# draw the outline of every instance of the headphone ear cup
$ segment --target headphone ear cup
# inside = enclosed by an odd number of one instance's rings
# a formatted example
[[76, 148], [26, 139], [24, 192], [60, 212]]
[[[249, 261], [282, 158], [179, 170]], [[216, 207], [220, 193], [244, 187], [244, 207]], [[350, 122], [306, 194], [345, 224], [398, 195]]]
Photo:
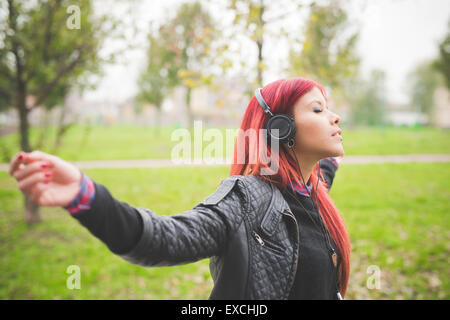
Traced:
[[[296, 132], [296, 128], [294, 120], [290, 117], [284, 114], [277, 114], [272, 117], [267, 121], [266, 126], [268, 143], [270, 146], [270, 139], [277, 139], [282, 143], [286, 143], [292, 138], [294, 138]], [[278, 129], [278, 132], [275, 130]]]

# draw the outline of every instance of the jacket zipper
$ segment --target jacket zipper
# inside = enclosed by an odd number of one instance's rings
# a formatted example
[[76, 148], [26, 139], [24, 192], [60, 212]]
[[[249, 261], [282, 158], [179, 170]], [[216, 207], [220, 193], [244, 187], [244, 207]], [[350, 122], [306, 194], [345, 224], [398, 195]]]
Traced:
[[261, 236], [254, 231], [252, 231], [252, 234], [258, 243], [262, 246], [264, 246], [265, 243], [264, 242]]
[[288, 296], [295, 280], [295, 276], [297, 271], [298, 265], [298, 256], [299, 252], [298, 253], [299, 247], [299, 232], [298, 223], [294, 215], [291, 214], [287, 211], [286, 211], [282, 214], [289, 217], [295, 222], [297, 239], [296, 249], [297, 253], [296, 255], [297, 257], [295, 260], [294, 269], [294, 274], [292, 278], [291, 282], [289, 286], [289, 292], [287, 293], [287, 297]]

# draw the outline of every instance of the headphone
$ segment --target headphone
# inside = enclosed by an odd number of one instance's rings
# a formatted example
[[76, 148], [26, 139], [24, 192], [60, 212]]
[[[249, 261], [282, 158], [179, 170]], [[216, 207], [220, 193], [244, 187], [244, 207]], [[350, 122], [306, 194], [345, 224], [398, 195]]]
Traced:
[[[261, 92], [261, 88], [255, 89], [255, 96], [260, 106], [263, 110], [269, 117], [268, 121], [266, 122], [264, 127], [267, 131], [267, 141], [269, 138], [278, 140], [282, 143], [287, 143], [291, 149], [294, 145], [294, 137], [296, 132], [296, 128], [294, 120], [290, 116], [283, 114], [277, 114], [275, 115], [271, 112], [270, 108], [262, 96]], [[278, 129], [278, 133], [274, 130]]]

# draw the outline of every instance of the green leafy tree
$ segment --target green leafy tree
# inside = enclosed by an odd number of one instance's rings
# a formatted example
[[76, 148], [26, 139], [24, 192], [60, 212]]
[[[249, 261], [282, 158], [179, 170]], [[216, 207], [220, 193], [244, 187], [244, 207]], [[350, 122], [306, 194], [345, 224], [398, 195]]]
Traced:
[[368, 126], [385, 125], [385, 112], [387, 104], [385, 82], [386, 76], [384, 71], [380, 70], [373, 70], [370, 75], [368, 80], [361, 79], [353, 85], [354, 94], [348, 98], [351, 104], [352, 112], [351, 124], [358, 126]]
[[157, 33], [149, 36], [148, 66], [139, 79], [140, 94], [138, 96], [139, 100], [155, 104], [159, 109], [165, 95], [172, 89], [180, 85], [186, 88], [185, 100], [189, 126], [193, 125], [193, 116], [191, 108], [191, 96], [192, 90], [200, 86], [211, 83], [211, 75], [207, 72], [211, 62], [211, 45], [218, 36], [219, 32], [215, 28], [215, 24], [208, 12], [202, 6], [199, 2], [181, 4], [178, 9], [174, 18], [160, 27]]
[[433, 65], [443, 76], [445, 80], [445, 84], [448, 89], [450, 89], [450, 20], [448, 23], [448, 30], [447, 34], [442, 42], [440, 43], [439, 48], [439, 56], [436, 60]]
[[[270, 40], [289, 37], [289, 33], [282, 27], [277, 29], [277, 31], [269, 31], [271, 24], [282, 21], [291, 15], [299, 14], [300, 10], [308, 8], [310, 4], [303, 4], [298, 1], [287, 0], [283, 1], [247, 0], [228, 0], [228, 8], [234, 15], [232, 26], [237, 30], [233, 33], [239, 36], [244, 35], [254, 43], [257, 49], [256, 56], [250, 59], [247, 57], [241, 57], [241, 66], [245, 68], [249, 62], [256, 61], [256, 77], [255, 81], [257, 86], [263, 86], [264, 80], [264, 72], [267, 68], [266, 60], [262, 52], [266, 46], [273, 45]], [[250, 96], [253, 92], [251, 89]], [[271, 12], [277, 12], [274, 14]]]
[[432, 61], [427, 61], [417, 66], [408, 76], [408, 84], [410, 100], [410, 104], [414, 110], [426, 114], [430, 118], [431, 118], [434, 106], [434, 92], [441, 83], [441, 74], [436, 71]]
[[[29, 123], [28, 116], [33, 109], [40, 107], [51, 108], [59, 104], [70, 89], [75, 87], [82, 88], [90, 83], [86, 80], [91, 74], [98, 73], [100, 60], [96, 54], [105, 35], [110, 33], [112, 29], [105, 27], [106, 17], [94, 18], [93, 12], [90, 0], [66, 1], [51, 0], [45, 1], [28, 1], [9, 0], [0, 2], [0, 110], [11, 108], [17, 109], [20, 121], [20, 148], [28, 152], [32, 150], [29, 138]], [[27, 222], [35, 222], [40, 220], [37, 206], [26, 197], [25, 201]]]
[[258, 86], [263, 86], [263, 71], [265, 67], [263, 56], [264, 37], [263, 37], [266, 25], [266, 20], [262, 18], [267, 7], [263, 0], [231, 0], [230, 3], [229, 8], [234, 11], [235, 15], [233, 22], [234, 25], [241, 25], [245, 33], [256, 45], [258, 50], [257, 53], [257, 79], [256, 79]]
[[304, 34], [304, 38], [301, 51], [290, 49], [288, 73], [293, 76], [299, 75], [315, 79], [324, 85], [332, 88], [336, 96], [345, 96], [345, 89], [346, 85], [357, 77], [360, 61], [356, 53], [356, 46], [358, 38], [358, 32], [349, 32], [350, 23], [347, 14], [342, 7], [340, 1], [332, 1], [328, 5], [324, 6], [313, 3], [310, 8], [311, 10]]
[[172, 77], [169, 77], [169, 72], [168, 68], [170, 65], [172, 58], [170, 53], [158, 38], [156, 38], [152, 35], [149, 35], [148, 39], [149, 43], [149, 48], [147, 56], [148, 58], [147, 68], [142, 72], [138, 80], [139, 92], [136, 97], [136, 102], [141, 109], [142, 104], [148, 103], [152, 104], [156, 107], [159, 119], [161, 112], [161, 108], [165, 97], [168, 93], [170, 86], [169, 84], [170, 78], [175, 79], [177, 74], [176, 70], [170, 70], [172, 73]]

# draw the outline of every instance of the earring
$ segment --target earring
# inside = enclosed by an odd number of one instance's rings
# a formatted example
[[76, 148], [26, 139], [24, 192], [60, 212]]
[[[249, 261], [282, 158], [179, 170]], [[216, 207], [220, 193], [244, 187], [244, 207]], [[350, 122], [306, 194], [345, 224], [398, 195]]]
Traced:
[[288, 142], [288, 147], [290, 148], [294, 148], [292, 147], [296, 144], [295, 143], [294, 139], [291, 138]]

